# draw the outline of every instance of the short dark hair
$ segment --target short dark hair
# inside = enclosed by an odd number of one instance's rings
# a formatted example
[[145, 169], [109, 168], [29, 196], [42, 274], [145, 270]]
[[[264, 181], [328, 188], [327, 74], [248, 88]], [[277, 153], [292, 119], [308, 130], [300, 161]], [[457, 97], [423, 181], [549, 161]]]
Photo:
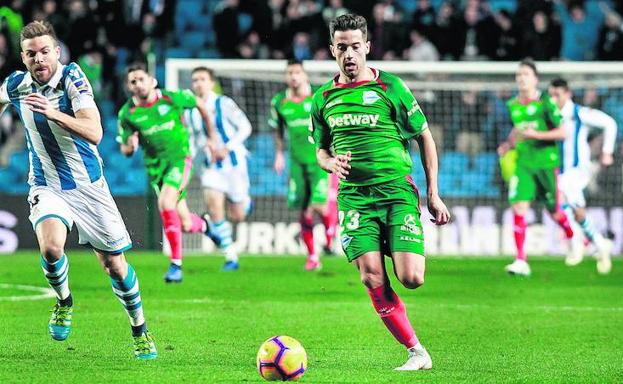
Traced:
[[566, 91], [570, 90], [569, 89], [568, 81], [561, 77], [558, 77], [551, 80], [550, 85], [552, 87], [558, 88], [562, 88]]
[[58, 46], [57, 37], [55, 31], [52, 25], [47, 21], [33, 21], [28, 24], [24, 26], [20, 33], [20, 43], [25, 40], [47, 35], [51, 37]]
[[287, 66], [295, 65], [299, 65], [303, 66], [303, 61], [295, 58], [290, 58], [292, 59], [288, 59], [286, 67]]
[[194, 68], [191, 72], [191, 76], [196, 73], [199, 72], [205, 72], [209, 75], [211, 80], [215, 80], [215, 74], [214, 70], [205, 66], [201, 66]]
[[526, 58], [520, 61], [519, 66], [526, 66], [532, 69], [532, 70], [537, 78], [538, 77], [538, 73], [537, 68], [535, 63], [532, 59], [528, 58]]
[[146, 63], [138, 61], [132, 63], [127, 66], [126, 71], [126, 75], [125, 77], [127, 82], [129, 74], [136, 71], [143, 71], [149, 75], [150, 75], [149, 71], [148, 71]]
[[351, 14], [346, 14], [336, 18], [331, 21], [329, 26], [330, 34], [330, 41], [333, 42], [334, 33], [337, 31], [360, 30], [362, 34], [364, 41], [367, 41], [367, 22], [365, 18], [359, 15]]

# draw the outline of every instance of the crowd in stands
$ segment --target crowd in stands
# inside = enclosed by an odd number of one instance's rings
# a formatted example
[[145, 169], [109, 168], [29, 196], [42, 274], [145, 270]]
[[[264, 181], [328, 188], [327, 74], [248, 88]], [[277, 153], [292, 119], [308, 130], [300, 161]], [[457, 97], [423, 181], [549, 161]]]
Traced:
[[[46, 19], [54, 25], [62, 48], [62, 62], [78, 62], [92, 85], [104, 119], [105, 139], [99, 149], [106, 156], [113, 156], [116, 163], [122, 161], [115, 142], [116, 112], [127, 96], [123, 84], [126, 63], [141, 59], [150, 63], [160, 83], [164, 83], [164, 58], [169, 57], [276, 59], [331, 59], [328, 47], [328, 24], [334, 17], [350, 12], [364, 15], [369, 21], [369, 38], [373, 41], [369, 58], [379, 60], [435, 61], [440, 60], [517, 60], [526, 56], [539, 60], [623, 60], [623, 1], [603, 0], [236, 0], [0, 0], [0, 80], [21, 66], [19, 32], [28, 21]], [[471, 168], [480, 160], [491, 162], [487, 154], [492, 154], [511, 126], [504, 102], [511, 94], [467, 92], [438, 94], [431, 100], [417, 95], [431, 121], [442, 150], [468, 156], [456, 158]], [[5, 113], [0, 119], [0, 169], [8, 164], [12, 153], [24, 149], [24, 140], [15, 118]], [[603, 109], [623, 124], [623, 96], [618, 93], [605, 95], [590, 88], [577, 95], [587, 104]], [[270, 134], [265, 132], [253, 139], [260, 151], [265, 145], [270, 154]], [[438, 99], [453, 100], [453, 111], [449, 114]], [[264, 121], [252, 121], [260, 132]], [[21, 159], [26, 153], [15, 154]], [[13, 166], [22, 166], [18, 160]]]

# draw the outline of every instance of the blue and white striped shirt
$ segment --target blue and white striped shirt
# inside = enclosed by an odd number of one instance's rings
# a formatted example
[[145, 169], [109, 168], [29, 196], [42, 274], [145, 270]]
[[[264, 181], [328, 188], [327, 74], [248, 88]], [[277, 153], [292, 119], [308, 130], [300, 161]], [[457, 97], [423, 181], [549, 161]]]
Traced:
[[[209, 166], [221, 170], [228, 170], [238, 165], [239, 161], [243, 160], [248, 156], [248, 152], [244, 144], [245, 140], [249, 137], [252, 131], [252, 126], [245, 114], [231, 98], [210, 92], [205, 103], [205, 105], [212, 119], [212, 123], [216, 129], [217, 135], [216, 145], [220, 147], [225, 147], [230, 151], [228, 156], [225, 159], [214, 162]], [[186, 110], [184, 118], [191, 137], [191, 144], [193, 156], [198, 155], [205, 145], [207, 138], [207, 130], [204, 126], [203, 120], [199, 112], [196, 108], [191, 110]], [[205, 154], [209, 162], [209, 153]]]
[[80, 109], [96, 108], [91, 87], [86, 77], [78, 65], [74, 63], [63, 65], [59, 63], [56, 71], [47, 84], [41, 85], [34, 81], [29, 72], [17, 71], [11, 74], [0, 86], [0, 106], [10, 104], [15, 107], [25, 128], [25, 133], [30, 160], [29, 185], [34, 186], [48, 186], [62, 190], [70, 190], [80, 186], [91, 184], [102, 177], [102, 162], [96, 146], [47, 119], [45, 115], [33, 112], [23, 101], [30, 93], [39, 93], [46, 97], [54, 107], [71, 116]]

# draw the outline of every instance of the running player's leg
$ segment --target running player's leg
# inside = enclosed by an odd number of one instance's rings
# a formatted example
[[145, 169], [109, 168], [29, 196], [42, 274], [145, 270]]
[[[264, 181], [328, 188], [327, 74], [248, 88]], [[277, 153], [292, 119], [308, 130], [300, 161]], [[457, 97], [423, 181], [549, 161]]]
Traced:
[[524, 248], [526, 235], [527, 225], [525, 217], [530, 207], [530, 202], [535, 199], [536, 191], [536, 181], [531, 171], [519, 166], [517, 166], [513, 175], [509, 181], [509, 192], [508, 199], [513, 211], [513, 232], [516, 248], [516, 252], [515, 261], [504, 268], [508, 273], [527, 276], [531, 274], [530, 268], [527, 262], [527, 255]]
[[127, 263], [123, 253], [110, 253], [97, 250], [95, 252], [105, 272], [111, 277], [112, 289], [125, 309], [130, 321], [132, 335], [134, 340], [134, 353], [136, 358], [143, 359], [153, 359], [157, 357], [157, 353], [154, 341], [151, 335], [148, 331], [143, 311], [142, 301], [139, 288], [139, 281], [133, 267]]
[[170, 249], [170, 258], [171, 264], [176, 266], [181, 267], [182, 263], [182, 228], [181, 219], [177, 211], [177, 206], [179, 198], [179, 192], [177, 188], [168, 184], [163, 184], [160, 189], [158, 200], [158, 208], [161, 215], [164, 233], [169, 243]]
[[30, 207], [30, 219], [36, 234], [41, 254], [40, 262], [45, 276], [50, 286], [55, 292], [57, 299], [48, 324], [48, 331], [53, 339], [61, 341], [66, 339], [69, 335], [71, 327], [73, 300], [69, 286], [69, 262], [64, 250], [67, 235], [73, 224], [71, 210], [63, 200], [53, 192], [48, 190], [44, 187], [36, 187], [31, 190], [28, 200]]
[[311, 188], [309, 176], [306, 170], [307, 166], [293, 162], [290, 165], [290, 169], [288, 195], [288, 208], [300, 210], [299, 218], [299, 222], [301, 229], [300, 234], [307, 251], [306, 269], [314, 269], [318, 266], [319, 261], [315, 249], [313, 230], [313, 211], [310, 206], [311, 192]]
[[337, 184], [332, 191], [330, 184], [331, 176], [319, 167], [310, 168], [311, 197], [310, 201], [312, 208], [322, 220], [325, 230], [325, 244], [323, 248], [325, 254], [332, 254], [331, 244], [336, 231], [337, 217], [336, 201], [337, 197]]
[[[378, 205], [386, 207], [386, 213], [383, 219], [386, 234], [385, 243], [392, 256], [394, 272], [401, 284], [408, 289], [415, 289], [424, 283], [425, 266], [423, 229], [420, 219], [419, 198], [417, 188], [410, 178], [400, 179], [378, 188], [377, 194], [380, 198]], [[409, 356], [407, 362], [398, 370], [409, 370], [428, 369], [432, 368], [432, 361], [429, 354], [419, 342], [408, 319], [405, 306], [398, 296], [394, 293], [397, 304], [397, 313], [404, 329], [408, 330], [408, 334], [412, 336], [407, 343], [402, 343], [407, 347]]]
[[544, 203], [548, 211], [559, 226], [564, 232], [566, 239], [571, 240], [573, 236], [573, 231], [567, 215], [561, 207], [560, 202], [561, 197], [557, 182], [557, 175], [558, 171], [554, 169], [549, 169], [547, 170], [540, 170], [535, 173], [537, 180], [538, 186], [537, 188], [539, 197]]
[[233, 241], [233, 229], [232, 225], [226, 218], [225, 212], [226, 198], [225, 193], [219, 190], [209, 188], [204, 190], [204, 196], [210, 216], [213, 222], [213, 231], [220, 238], [219, 248], [224, 253], [226, 260], [222, 270], [226, 271], [238, 269], [238, 256]]

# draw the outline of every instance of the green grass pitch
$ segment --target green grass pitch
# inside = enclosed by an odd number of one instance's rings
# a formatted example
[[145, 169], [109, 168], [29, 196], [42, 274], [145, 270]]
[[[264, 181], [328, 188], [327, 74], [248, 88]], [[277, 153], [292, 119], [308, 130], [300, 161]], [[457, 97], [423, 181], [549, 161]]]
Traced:
[[[309, 358], [308, 370], [301, 381], [310, 383], [511, 382], [549, 383], [554, 382], [623, 382], [623, 263], [617, 259], [610, 276], [597, 276], [592, 259], [574, 268], [565, 267], [562, 260], [532, 258], [533, 278], [507, 277], [502, 268], [510, 259], [457, 259], [429, 257], [426, 284], [413, 292], [393, 284], [405, 302], [416, 332], [433, 357], [434, 370], [426, 372], [393, 372], [407, 358], [404, 349], [395, 342], [375, 313], [354, 267], [341, 258], [325, 259], [323, 272], [307, 273], [302, 270], [304, 259], [297, 257], [243, 257], [241, 270], [233, 273], [218, 272], [223, 259], [214, 257], [187, 257], [185, 264], [185, 281], [178, 285], [165, 285], [162, 278], [168, 262], [161, 254], [132, 252], [128, 255], [138, 274], [149, 327], [156, 339], [160, 357], [154, 361], [134, 361], [127, 317], [111, 291], [109, 280], [100, 269], [94, 255], [86, 252], [69, 252], [71, 286], [75, 300], [73, 330], [66, 342], [53, 342], [47, 333], [47, 319], [54, 300], [6, 301], [7, 297], [34, 293], [0, 286], [0, 383], [156, 383], [214, 383], [261, 382], [254, 363], [258, 346], [270, 336], [284, 334], [297, 338], [306, 348]], [[0, 257], [0, 283], [46, 287], [37, 252], [24, 252]]]

